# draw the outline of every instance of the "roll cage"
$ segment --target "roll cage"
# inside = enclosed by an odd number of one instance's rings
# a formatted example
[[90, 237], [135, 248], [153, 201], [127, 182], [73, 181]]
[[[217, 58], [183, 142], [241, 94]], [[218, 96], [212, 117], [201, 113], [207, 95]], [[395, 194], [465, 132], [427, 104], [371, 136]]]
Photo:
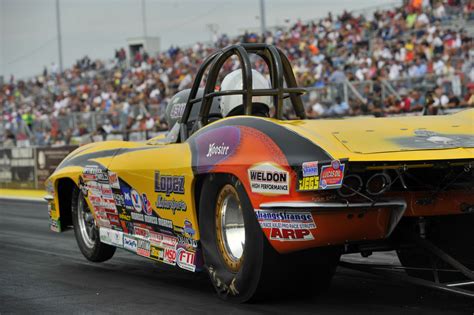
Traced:
[[[272, 96], [276, 111], [275, 118], [279, 119], [283, 119], [283, 100], [289, 96], [292, 105], [297, 116], [301, 119], [306, 119], [304, 107], [300, 96], [307, 91], [303, 88], [298, 87], [289, 60], [281, 50], [272, 45], [262, 44], [235, 44], [222, 49], [214, 53], [204, 60], [197, 73], [183, 114], [179, 122], [180, 129], [179, 133], [181, 142], [185, 140], [193, 133], [208, 124], [211, 105], [214, 97], [229, 95], [242, 95], [242, 101], [245, 115], [252, 115], [252, 96]], [[215, 91], [215, 88], [220, 70], [226, 61], [234, 55], [238, 57], [241, 66], [243, 86], [241, 90], [235, 90]], [[255, 54], [261, 57], [267, 65], [270, 74], [271, 88], [267, 89], [253, 89], [251, 64], [249, 54]], [[197, 118], [194, 122], [190, 134], [188, 128], [188, 122], [190, 115], [192, 106], [202, 101], [200, 110]], [[208, 69], [208, 75], [203, 94], [201, 97], [197, 97], [200, 84], [206, 72]], [[285, 82], [287, 87], [283, 87]]]

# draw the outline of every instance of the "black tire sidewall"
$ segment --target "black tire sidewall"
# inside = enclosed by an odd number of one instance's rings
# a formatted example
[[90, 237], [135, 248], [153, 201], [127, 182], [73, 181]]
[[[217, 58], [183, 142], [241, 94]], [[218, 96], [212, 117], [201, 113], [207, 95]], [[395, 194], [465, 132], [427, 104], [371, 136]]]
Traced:
[[86, 201], [80, 190], [77, 187], [73, 189], [72, 196], [71, 210], [72, 212], [72, 220], [74, 228], [75, 237], [79, 248], [82, 254], [89, 260], [95, 262], [102, 262], [110, 259], [113, 255], [116, 249], [116, 247], [100, 242], [99, 229], [97, 228], [93, 230], [95, 237], [94, 246], [91, 248], [87, 247], [83, 239], [80, 229], [78, 219], [78, 204], [79, 198], [84, 198], [84, 203]]
[[[203, 252], [205, 267], [210, 274], [211, 280], [220, 298], [230, 301], [238, 303], [247, 301], [254, 297], [260, 282], [263, 264], [265, 239], [260, 227], [255, 216], [253, 208], [244, 187], [238, 179], [230, 175], [218, 174], [214, 174], [207, 177], [204, 181], [200, 199], [199, 223], [201, 234], [201, 241]], [[228, 184], [232, 185], [237, 191], [241, 204], [245, 227], [245, 237], [246, 237], [243, 261], [240, 270], [236, 273], [229, 270], [226, 266], [219, 252], [216, 234], [215, 214], [217, 197], [220, 189]], [[232, 284], [238, 293], [229, 289]]]

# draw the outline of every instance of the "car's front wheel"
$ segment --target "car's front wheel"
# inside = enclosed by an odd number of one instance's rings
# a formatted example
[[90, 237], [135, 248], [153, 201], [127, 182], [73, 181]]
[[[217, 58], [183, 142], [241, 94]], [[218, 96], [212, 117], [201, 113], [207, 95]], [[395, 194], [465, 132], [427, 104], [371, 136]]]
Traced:
[[201, 240], [205, 265], [218, 296], [222, 299], [235, 302], [245, 302], [251, 300], [265, 298], [274, 298], [282, 295], [291, 294], [307, 295], [308, 292], [320, 291], [327, 288], [334, 273], [340, 255], [338, 249], [334, 248], [315, 249], [283, 255], [278, 254], [269, 244], [258, 223], [255, 213], [245, 189], [239, 180], [231, 175], [214, 174], [207, 177], [204, 182], [200, 198], [199, 219]]
[[72, 218], [76, 240], [79, 248], [84, 256], [89, 260], [95, 262], [102, 262], [108, 260], [114, 255], [116, 248], [114, 247], [100, 242], [99, 231], [97, 226], [96, 226], [93, 214], [90, 210], [84, 197], [81, 190], [77, 188], [74, 188], [72, 196]]

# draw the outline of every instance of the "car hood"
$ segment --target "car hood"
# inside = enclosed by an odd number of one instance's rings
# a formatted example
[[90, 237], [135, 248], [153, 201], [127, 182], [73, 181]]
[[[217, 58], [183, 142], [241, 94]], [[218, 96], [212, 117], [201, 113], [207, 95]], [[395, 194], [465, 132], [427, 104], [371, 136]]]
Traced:
[[419, 160], [460, 159], [474, 159], [474, 109], [459, 112], [455, 114], [443, 116], [410, 116], [383, 118], [365, 117], [325, 120], [305, 120], [280, 122], [280, 124], [310, 140], [322, 148], [330, 155], [335, 158], [348, 158], [354, 161], [386, 161]]

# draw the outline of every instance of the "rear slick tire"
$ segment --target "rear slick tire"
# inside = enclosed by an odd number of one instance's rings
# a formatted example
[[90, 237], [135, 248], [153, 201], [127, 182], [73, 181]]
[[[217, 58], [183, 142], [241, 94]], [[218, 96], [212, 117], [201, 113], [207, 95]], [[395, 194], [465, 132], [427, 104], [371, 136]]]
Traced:
[[211, 174], [204, 181], [199, 204], [199, 220], [201, 241], [205, 266], [219, 298], [230, 302], [239, 303], [261, 300], [270, 300], [289, 295], [307, 296], [327, 289], [334, 273], [340, 256], [340, 249], [331, 247], [303, 251], [282, 255], [278, 254], [268, 242], [256, 218], [255, 213], [245, 189], [239, 180], [233, 176], [221, 174]]
[[79, 248], [82, 253], [89, 261], [96, 262], [103, 262], [110, 259], [115, 254], [116, 247], [100, 242], [99, 230], [95, 223], [93, 215], [88, 206], [81, 190], [76, 187], [73, 191], [72, 196], [72, 218], [76, 240]]

